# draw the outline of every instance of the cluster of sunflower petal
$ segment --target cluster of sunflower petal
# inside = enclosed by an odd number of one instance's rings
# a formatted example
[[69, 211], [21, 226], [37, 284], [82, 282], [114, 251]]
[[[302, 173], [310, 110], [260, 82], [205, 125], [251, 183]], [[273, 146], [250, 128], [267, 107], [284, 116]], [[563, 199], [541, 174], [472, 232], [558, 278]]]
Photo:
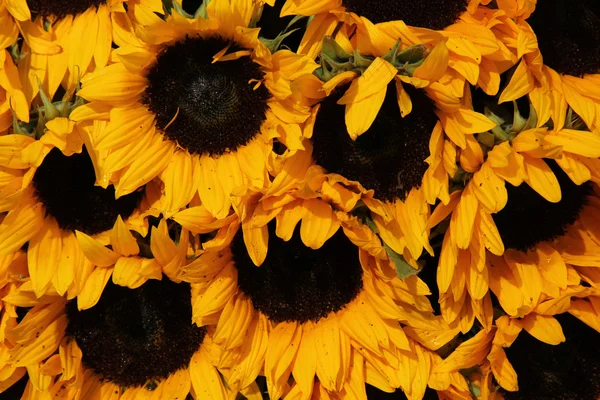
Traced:
[[295, 0], [0, 0], [0, 398], [5, 399], [423, 399], [598, 399], [600, 394], [600, 73], [600, 2], [591, 0]]

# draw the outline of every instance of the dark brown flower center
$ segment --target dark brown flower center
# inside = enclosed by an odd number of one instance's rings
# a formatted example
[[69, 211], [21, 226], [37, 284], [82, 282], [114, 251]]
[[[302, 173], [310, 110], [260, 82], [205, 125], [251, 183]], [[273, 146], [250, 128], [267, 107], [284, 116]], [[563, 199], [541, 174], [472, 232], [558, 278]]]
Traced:
[[115, 200], [115, 190], [112, 185], [105, 189], [95, 185], [96, 177], [92, 161], [85, 147], [81, 153], [68, 156], [63, 155], [59, 149], [55, 148], [46, 156], [40, 167], [36, 170], [33, 180], [33, 185], [37, 198], [44, 204], [46, 213], [56, 219], [61, 229], [74, 231], [78, 230], [88, 234], [96, 234], [111, 229], [119, 215], [124, 219], [130, 216], [138, 205], [143, 195], [142, 191], [135, 192]]
[[455, 23], [463, 12], [467, 9], [467, 0], [422, 0], [418, 1], [410, 0], [344, 0], [343, 5], [347, 10], [355, 13], [360, 16], [364, 16], [374, 23], [402, 20], [409, 26], [422, 27], [435, 30], [441, 30]]
[[270, 229], [268, 253], [265, 261], [259, 268], [254, 265], [247, 252], [241, 232], [237, 234], [232, 244], [235, 264], [238, 271], [238, 284], [241, 290], [252, 299], [254, 307], [269, 317], [272, 322], [295, 321], [302, 323], [310, 320], [315, 321], [343, 308], [356, 297], [362, 288], [362, 268], [359, 262], [358, 250], [345, 236], [341, 229], [318, 250], [313, 250], [305, 246], [296, 232], [290, 241], [285, 242], [278, 238], [271, 222]]
[[161, 380], [179, 369], [187, 367], [193, 354], [198, 350], [207, 330], [192, 324], [191, 297], [190, 285], [186, 283], [177, 284], [164, 277], [162, 281], [150, 280], [137, 289], [133, 289], [117, 286], [109, 282], [97, 304], [88, 310], [79, 311], [75, 300], [70, 301], [67, 306], [68, 325], [66, 330], [67, 336], [75, 340], [83, 353], [83, 364], [103, 378], [125, 387], [141, 386], [152, 380]]
[[553, 160], [545, 160], [556, 176], [561, 188], [562, 198], [559, 203], [550, 203], [541, 196], [528, 185], [524, 183], [516, 187], [507, 183], [508, 201], [505, 207], [498, 213], [492, 215], [506, 249], [510, 248], [525, 251], [539, 243], [551, 240], [564, 234], [570, 225], [576, 221], [592, 189], [591, 183], [585, 183], [579, 186], [574, 183]]
[[255, 85], [263, 80], [264, 74], [259, 65], [253, 62], [248, 55], [236, 60], [213, 62], [213, 56], [230, 44], [229, 53], [243, 49], [219, 37], [213, 37], [206, 39], [199, 37], [189, 38], [164, 48], [158, 57], [156, 64], [151, 67], [147, 74], [148, 86], [142, 100], [156, 116], [158, 128], [164, 131], [164, 135], [192, 153], [218, 155], [235, 150], [239, 147], [246, 144], [260, 133], [261, 124], [266, 118], [267, 103], [270, 93], [263, 83], [255, 90]]
[[27, 3], [31, 12], [45, 17], [54, 16], [59, 19], [69, 15], [75, 16], [76, 15], [84, 12], [91, 7], [97, 7], [101, 5], [106, 4], [106, 0], [27, 0]]
[[534, 12], [527, 21], [531, 26], [537, 36], [538, 44], [545, 64], [562, 74], [577, 76], [582, 76], [586, 74], [594, 74], [600, 72], [600, 2], [593, 0], [554, 0], [550, 1], [538, 1]]
[[384, 102], [375, 120], [369, 129], [354, 141], [348, 135], [345, 120], [345, 106], [336, 103], [346, 88], [340, 89], [322, 102], [315, 123], [313, 137], [313, 156], [316, 162], [329, 172], [340, 174], [348, 179], [360, 182], [366, 189], [375, 189], [375, 197], [385, 200], [404, 199], [410, 190], [421, 185], [423, 176], [428, 166], [424, 161], [429, 155], [429, 141], [434, 127], [437, 121], [434, 104], [422, 90], [415, 89], [405, 84], [405, 90], [409, 93], [414, 110], [403, 118], [400, 113], [396, 95], [395, 83], [392, 81], [387, 90]]

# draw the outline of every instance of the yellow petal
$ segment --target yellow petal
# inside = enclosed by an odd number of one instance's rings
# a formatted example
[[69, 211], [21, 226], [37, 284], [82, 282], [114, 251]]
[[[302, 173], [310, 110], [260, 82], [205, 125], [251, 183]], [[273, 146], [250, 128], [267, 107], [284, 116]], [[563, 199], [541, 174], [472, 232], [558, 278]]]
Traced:
[[445, 293], [448, 289], [452, 280], [456, 264], [458, 260], [458, 249], [451, 236], [451, 230], [447, 230], [443, 242], [437, 273], [437, 283], [441, 293]]
[[388, 335], [384, 323], [372, 307], [366, 303], [361, 305], [353, 304], [346, 309], [341, 319], [340, 327], [345, 334], [351, 339], [355, 341], [361, 346], [363, 346], [378, 355], [383, 355], [380, 347], [389, 347]]
[[[82, 13], [75, 16], [69, 34], [69, 39], [66, 44], [66, 52], [68, 56], [68, 68], [70, 72], [69, 87], [74, 87], [80, 76], [86, 72], [92, 60], [96, 46], [99, 22], [97, 16], [96, 9], [91, 7]], [[86, 43], [86, 46], [81, 46], [80, 43]]]
[[107, 150], [117, 148], [133, 142], [137, 142], [145, 135], [149, 135], [149, 131], [154, 130], [154, 114], [148, 111], [147, 107], [140, 107], [136, 108], [129, 107], [125, 108], [113, 108], [110, 112], [110, 120], [95, 142], [95, 148], [98, 150]]
[[300, 231], [300, 235], [303, 242], [306, 246], [316, 250], [320, 248], [337, 230], [341, 224], [336, 218], [330, 205], [318, 199], [310, 199], [304, 201], [303, 206], [304, 210], [302, 220]]
[[316, 324], [314, 333], [315, 335], [315, 348], [319, 350], [316, 351], [317, 361], [316, 375], [323, 386], [329, 390], [340, 390], [340, 387], [343, 382], [340, 375], [340, 371], [343, 364], [340, 334], [340, 330], [338, 321], [335, 317], [331, 317]]
[[487, 358], [490, 362], [491, 367], [495, 378], [503, 389], [510, 391], [518, 391], [517, 374], [506, 356], [505, 352], [501, 346], [494, 345]]
[[237, 270], [231, 262], [217, 275], [204, 292], [198, 295], [193, 305], [193, 320], [196, 321], [200, 318], [211, 314], [219, 310], [223, 309], [225, 305], [237, 290]]
[[396, 79], [396, 85], [397, 101], [400, 109], [400, 113], [402, 117], [404, 117], [409, 114], [412, 110], [412, 103], [410, 97], [403, 87], [401, 79]]
[[540, 272], [544, 278], [546, 280], [558, 286], [562, 289], [566, 289], [567, 285], [567, 267], [561, 255], [551, 246], [546, 242], [538, 243], [536, 250], [539, 259], [538, 266]]
[[232, 215], [224, 219], [218, 220], [203, 206], [197, 206], [193, 207], [190, 207], [179, 212], [172, 216], [174, 220], [188, 230], [194, 233], [201, 233], [199, 234], [209, 233], [221, 228], [231, 223], [233, 219], [237, 218], [237, 216]]
[[462, 194], [458, 205], [451, 218], [451, 227], [452, 235], [458, 248], [467, 249], [471, 240], [475, 218], [478, 208], [478, 202], [476, 197], [473, 193], [472, 184], [468, 184]]
[[270, 398], [280, 398], [282, 395], [291, 371], [291, 363], [298, 349], [298, 346], [302, 336], [302, 329], [294, 322], [288, 323], [284, 322], [276, 325], [270, 333], [269, 343], [265, 357], [265, 364], [264, 371], [268, 384]]
[[276, 235], [285, 241], [289, 241], [293, 235], [295, 229], [298, 223], [302, 218], [304, 211], [301, 200], [297, 200], [291, 203], [286, 204], [276, 216]]
[[115, 224], [110, 232], [110, 240], [114, 250], [123, 256], [127, 257], [139, 254], [139, 247], [136, 240], [127, 227], [123, 221], [120, 215], [118, 215]]
[[102, 267], [108, 267], [114, 265], [119, 257], [119, 255], [102, 244], [102, 243], [82, 232], [76, 231], [76, 236], [78, 240], [80, 247], [87, 259], [95, 265]]
[[434, 368], [434, 372], [438, 373], [456, 371], [465, 368], [469, 368], [481, 363], [485, 358], [490, 350], [495, 331], [494, 330], [487, 332], [485, 330], [481, 330], [472, 338], [462, 343], [441, 363]]
[[353, 81], [350, 87], [338, 101], [337, 104], [348, 104], [360, 102], [385, 90], [388, 84], [398, 72], [396, 68], [391, 64], [378, 56], [359, 78]]
[[147, 83], [145, 77], [130, 72], [121, 64], [116, 63], [108, 66], [95, 73], [82, 81], [83, 87], [78, 91], [78, 95], [90, 101], [94, 100], [115, 102], [116, 103], [130, 101], [134, 99], [145, 90]]
[[421, 66], [415, 69], [413, 76], [417, 78], [433, 82], [438, 81], [445, 73], [448, 66], [449, 56], [448, 48], [444, 42], [439, 42], [429, 54]]
[[88, 277], [77, 299], [78, 310], [84, 310], [93, 307], [98, 302], [103, 291], [113, 271], [112, 268], [95, 268]]
[[475, 195], [487, 212], [491, 213], [495, 213], [503, 209], [507, 202], [508, 196], [504, 181], [496, 175], [488, 163], [485, 163], [473, 176], [474, 185], [472, 187]]
[[9, 212], [0, 225], [0, 254], [8, 254], [13, 253], [22, 247], [24, 243], [31, 239], [41, 228], [43, 224], [42, 203], [25, 203], [18, 206]]
[[112, 26], [109, 13], [109, 9], [107, 5], [101, 5], [97, 8], [98, 28], [98, 34], [94, 51], [94, 61], [97, 68], [105, 67], [108, 61], [112, 43]]
[[253, 310], [251, 301], [243, 295], [239, 294], [228, 301], [219, 319], [214, 335], [213, 339], [217, 344], [221, 345], [226, 349], [231, 349], [242, 345], [245, 338], [245, 334], [251, 321]]
[[536, 87], [529, 93], [529, 97], [530, 101], [536, 112], [537, 116], [537, 127], [543, 126], [551, 117], [552, 99], [552, 95], [549, 96], [547, 92], [541, 88]]
[[147, 183], [159, 174], [169, 163], [174, 152], [174, 146], [172, 143], [162, 142], [147, 149], [143, 157], [140, 157], [133, 162], [122, 176], [117, 185], [115, 185], [117, 198], [135, 191]]
[[198, 187], [198, 192], [204, 206], [215, 218], [222, 219], [229, 213], [231, 202], [228, 194], [224, 193], [217, 171], [217, 162], [209, 155], [206, 154], [201, 156], [198, 166], [198, 174], [199, 178]]
[[171, 238], [169, 237], [166, 220], [162, 219], [161, 220], [158, 227], [152, 228], [151, 237], [151, 251], [155, 258], [161, 265], [165, 266], [175, 258], [177, 253], [177, 247]]
[[317, 366], [316, 365], [316, 360], [314, 334], [312, 325], [307, 329], [305, 324], [303, 331], [303, 334], [298, 351], [297, 355], [294, 361], [292, 372], [295, 380], [305, 395], [309, 397], [312, 392], [313, 384]]
[[580, 185], [590, 180], [592, 177], [590, 169], [582, 162], [579, 160], [578, 156], [575, 156], [568, 153], [563, 153], [563, 157], [554, 161], [558, 162], [557, 163], [575, 184]]
[[200, 398], [219, 400], [226, 400], [228, 397], [225, 389], [223, 385], [221, 377], [214, 366], [209, 363], [203, 356], [202, 352], [196, 352], [192, 357], [190, 362], [189, 373], [192, 386], [196, 395]]
[[556, 177], [548, 165], [542, 160], [524, 155], [525, 165], [525, 169], [528, 176], [526, 180], [530, 187], [543, 197], [550, 202], [555, 203], [559, 202], [561, 199], [561, 189]]
[[237, 364], [233, 366], [230, 379], [231, 384], [241, 387], [247, 387], [255, 380], [264, 364], [263, 362], [268, 343], [267, 322], [266, 317], [262, 314], [258, 312], [258, 317], [254, 317], [246, 333], [246, 339], [240, 349], [240, 353]]
[[12, 0], [5, 3], [7, 9], [13, 17], [19, 21], [24, 21], [31, 20], [31, 13], [27, 4], [26, 0]]
[[260, 266], [266, 258], [267, 254], [269, 238], [269, 234], [267, 225], [259, 227], [252, 227], [247, 222], [242, 225], [244, 243], [245, 243], [248, 253], [250, 257], [256, 266]]
[[345, 121], [348, 132], [352, 140], [356, 140], [356, 138], [366, 132], [370, 127], [374, 121], [385, 99], [387, 89], [385, 86], [382, 90], [367, 98], [361, 101], [347, 104], [345, 110]]
[[544, 139], [548, 142], [557, 145], [562, 146], [564, 151], [587, 157], [600, 157], [600, 135], [593, 132], [564, 129], [557, 132], [554, 132], [548, 135]]
[[55, 272], [61, 257], [62, 245], [62, 236], [57, 223], [54, 219], [50, 218], [45, 221], [43, 229], [31, 239], [29, 251], [27, 252], [29, 269], [33, 290], [39, 298], [45, 292], [49, 285]]
[[171, 373], [164, 381], [160, 382], [159, 386], [152, 392], [152, 400], [158, 400], [167, 398], [180, 399], [185, 399], [189, 394], [191, 387], [191, 383], [190, 372], [184, 368]]
[[62, 248], [56, 272], [53, 278], [53, 283], [59, 295], [64, 295], [75, 279], [75, 271], [83, 269], [85, 257], [80, 248], [77, 240], [75, 236], [72, 232], [62, 232]]
[[544, 316], [533, 313], [526, 316], [523, 320], [523, 328], [530, 334], [539, 340], [552, 345], [560, 344], [566, 340], [560, 324], [554, 317], [548, 316]]
[[488, 291], [488, 269], [484, 267], [481, 270], [472, 264], [468, 269], [468, 283], [467, 287], [470, 295], [473, 299], [478, 300], [482, 299]]
[[135, 289], [145, 283], [147, 279], [141, 275], [141, 266], [142, 260], [136, 257], [121, 257], [116, 263], [113, 271], [112, 280], [114, 284]]
[[29, 145], [35, 142], [35, 140], [29, 136], [16, 134], [6, 135], [0, 136], [0, 166], [13, 169], [24, 169], [29, 168], [30, 164], [22, 160], [21, 155], [22, 151]]
[[45, 329], [41, 331], [39, 335], [33, 342], [26, 345], [16, 345], [11, 351], [11, 359], [16, 367], [25, 366], [39, 362], [47, 358], [56, 351], [60, 342], [64, 336], [67, 323], [67, 319], [66, 315], [61, 315]]
[[485, 248], [491, 252], [496, 255], [502, 255], [504, 251], [504, 245], [497, 228], [490, 214], [484, 211], [485, 210], [480, 210], [478, 224], [481, 234]]
[[515, 100], [522, 97], [533, 90], [535, 82], [533, 75], [529, 70], [526, 61], [522, 59], [512, 76], [508, 84], [502, 92], [498, 102], [500, 104], [507, 101]]
[[63, 343], [59, 348], [59, 353], [63, 370], [63, 374], [62, 378], [65, 380], [69, 380], [75, 377], [78, 372], [81, 366], [82, 352], [75, 340], [70, 340]]
[[563, 85], [562, 85], [564, 96], [568, 104], [583, 120], [587, 126], [593, 126], [596, 114], [596, 110], [593, 101], [582, 95], [578, 89], [566, 80], [563, 79]]

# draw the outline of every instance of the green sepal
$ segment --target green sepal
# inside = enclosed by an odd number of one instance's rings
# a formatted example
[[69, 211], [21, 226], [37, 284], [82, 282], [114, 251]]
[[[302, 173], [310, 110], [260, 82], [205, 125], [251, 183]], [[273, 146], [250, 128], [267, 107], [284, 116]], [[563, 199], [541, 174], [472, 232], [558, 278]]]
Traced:
[[282, 41], [286, 39], [287, 37], [300, 29], [301, 28], [297, 28], [285, 33], [281, 33], [274, 39], [268, 39], [261, 37], [259, 39], [263, 45], [265, 45], [269, 50], [272, 54], [276, 52], [280, 48]]
[[21, 53], [18, 43], [14, 43], [13, 45], [9, 46], [9, 51], [14, 63], [17, 64], [29, 55], [29, 53]]
[[173, 9], [178, 13], [183, 16], [187, 19], [194, 19], [194, 16], [185, 11], [182, 7], [177, 1], [173, 0], [172, 3]]
[[514, 110], [513, 119], [512, 130], [515, 132], [521, 132], [527, 124], [527, 120], [523, 118], [519, 111], [517, 103], [514, 99], [513, 102], [512, 100]]
[[194, 16], [195, 19], [200, 18], [204, 19], [208, 19], [208, 16], [207, 7], [210, 2], [210, 0], [204, 0], [195, 13]]
[[474, 398], [479, 398], [481, 395], [481, 390], [479, 386], [472, 381], [468, 380], [467, 381], [468, 385], [471, 393]]
[[321, 53], [322, 57], [324, 55], [333, 60], [347, 61], [351, 59], [352, 55], [346, 52], [335, 40], [332, 36], [324, 36]]
[[[38, 121], [43, 122], [44, 127], [46, 122], [61, 116], [61, 114], [55, 105], [48, 98], [43, 89], [38, 77], [37, 80], [39, 90], [40, 98], [42, 101], [44, 107], [40, 107], [40, 110], [43, 110], [43, 113], [40, 112], [40, 117]], [[39, 122], [38, 125], [39, 128]]]
[[495, 144], [495, 135], [490, 132], [484, 132], [477, 134], [477, 141], [481, 144], [491, 149]]
[[403, 280], [411, 276], [416, 275], [421, 271], [423, 267], [421, 265], [417, 270], [405, 260], [403, 256], [396, 252], [390, 247], [382, 241], [384, 249], [385, 249], [388, 256], [393, 263], [395, 267], [396, 271], [398, 277]]
[[398, 39], [390, 51], [381, 57], [396, 67], [400, 73], [411, 76], [413, 75], [415, 69], [423, 63], [426, 57], [427, 48], [423, 45], [419, 45], [411, 46], [404, 50], [400, 50], [401, 39]]

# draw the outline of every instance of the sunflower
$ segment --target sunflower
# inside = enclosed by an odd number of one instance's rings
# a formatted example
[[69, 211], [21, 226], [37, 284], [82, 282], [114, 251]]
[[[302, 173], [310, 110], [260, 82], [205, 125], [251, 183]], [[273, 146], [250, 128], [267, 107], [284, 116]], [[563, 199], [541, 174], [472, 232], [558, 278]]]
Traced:
[[[6, 19], [6, 29], [18, 29], [24, 40], [20, 47], [17, 43], [13, 49], [19, 60], [18, 64], [19, 74], [27, 104], [35, 102], [40, 86], [52, 100], [61, 84], [69, 94], [73, 93], [80, 78], [88, 71], [104, 67], [108, 63], [113, 41], [119, 45], [133, 29], [132, 18], [138, 0], [79, 0], [75, 1], [61, 0], [3, 0], [2, 8], [6, 9], [12, 17]], [[144, 0], [145, 7], [158, 11], [162, 10], [161, 0]], [[124, 5], [129, 6], [129, 14]]]
[[[388, 247], [418, 269], [417, 260], [425, 248], [432, 255], [426, 223], [429, 216], [429, 204], [434, 204], [438, 198], [446, 204], [449, 200], [449, 180], [456, 172], [456, 147], [473, 148], [478, 145], [472, 134], [494, 128], [496, 124], [482, 114], [466, 108], [467, 100], [456, 99], [456, 107], [451, 108], [438, 95], [437, 78], [445, 73], [445, 47], [439, 46], [428, 53], [422, 45], [400, 50], [398, 44], [384, 57], [363, 56], [354, 49], [343, 32], [338, 39], [326, 38], [321, 58], [321, 66], [311, 75], [300, 76], [294, 83], [297, 90], [305, 90], [306, 96], [321, 102], [313, 107], [311, 117], [304, 126], [305, 151], [299, 151], [284, 162], [264, 196], [272, 203], [285, 200], [287, 195], [307, 199], [320, 197], [346, 212], [352, 211], [360, 200], [372, 211], [375, 228]], [[424, 90], [415, 75], [430, 76], [432, 84]], [[306, 181], [289, 179], [291, 176], [303, 177]], [[341, 68], [350, 69], [342, 73]]]
[[[105, 244], [111, 243], [119, 254], [126, 256], [137, 254], [134, 250], [137, 245], [130, 236], [129, 229], [134, 230], [143, 237], [149, 231], [146, 217], [157, 213], [151, 208], [152, 198], [161, 196], [158, 190], [141, 190], [116, 200], [114, 187], [110, 186], [105, 189], [95, 185], [97, 178], [93, 158], [84, 142], [88, 141], [88, 133], [94, 129], [91, 124], [77, 124], [66, 117], [56, 115], [68, 114], [75, 104], [64, 102], [56, 105], [51, 102], [39, 109], [35, 117], [38, 125], [30, 132], [26, 130], [30, 125], [17, 121], [9, 134], [0, 137], [2, 152], [0, 163], [2, 173], [0, 201], [1, 212], [9, 212], [0, 224], [0, 254], [9, 255], [26, 245], [32, 288], [37, 296], [54, 291], [72, 298], [81, 292], [96, 292], [86, 294], [88, 304], [99, 296], [97, 283], [99, 278], [104, 284], [110, 275], [108, 269], [95, 270], [96, 265], [107, 267], [106, 258], [99, 264], [94, 264], [99, 258], [87, 259], [78, 240], [78, 236], [93, 237]], [[86, 286], [86, 280], [89, 277], [95, 278]], [[120, 248], [118, 240], [126, 242]]]
[[[404, 46], [421, 45], [432, 47], [439, 45], [445, 47], [449, 73], [455, 79], [466, 80], [473, 85], [478, 85], [491, 94], [495, 94], [499, 87], [499, 74], [512, 66], [517, 60], [497, 32], [502, 30], [504, 25], [513, 22], [505, 18], [505, 14], [481, 5], [479, 0], [423, 1], [417, 3], [408, 1], [401, 2], [384, 0], [371, 1], [353, 0], [306, 1], [288, 0], [282, 10], [282, 16], [296, 14], [315, 17], [310, 23], [299, 49], [299, 53], [315, 57], [321, 49], [321, 37], [332, 34], [342, 21], [351, 32], [350, 37], [360, 53], [381, 56], [391, 49], [399, 39]], [[461, 97], [462, 88], [455, 95]]]
[[[564, 198], [574, 188], [586, 187], [598, 179], [598, 158], [600, 154], [600, 137], [594, 132], [572, 129], [578, 124], [570, 123], [571, 129], [551, 130], [546, 126], [537, 127], [537, 115], [533, 106], [525, 98], [520, 107], [517, 103], [510, 112], [495, 101], [475, 91], [475, 108], [485, 106], [485, 113], [498, 124], [492, 131], [476, 135], [481, 157], [474, 169], [468, 170], [457, 184], [448, 204], [439, 204], [426, 225], [430, 228], [443, 222], [440, 228], [448, 226], [441, 247], [437, 277], [442, 312], [449, 323], [458, 317], [468, 332], [473, 319], [474, 303], [483, 301], [491, 305], [488, 289], [498, 290], [503, 281], [499, 276], [492, 276], [491, 261], [512, 256], [521, 251], [534, 252], [534, 243], [548, 241], [562, 232], [555, 227], [562, 225], [553, 213], [532, 222], [524, 217], [537, 215], [527, 208], [520, 197], [526, 195], [540, 203], [526, 203], [538, 212], [551, 206], [564, 211]], [[506, 221], [515, 217], [523, 226], [507, 226]], [[519, 216], [502, 217], [517, 209], [521, 211]], [[528, 115], [526, 119], [520, 113], [528, 106]], [[537, 303], [538, 299], [533, 295], [529, 305]], [[541, 228], [542, 220], [549, 224], [549, 228]], [[541, 237], [538, 232], [546, 232], [548, 236]], [[532, 242], [521, 242], [528, 236]], [[524, 289], [519, 283], [514, 289]], [[464, 167], [461, 154], [460, 167]]]
[[[600, 97], [600, 48], [597, 44], [600, 37], [597, 27], [600, 20], [600, 11], [594, 1], [569, 2], [562, 0], [558, 2], [539, 2], [535, 5], [530, 5], [515, 15], [520, 34], [519, 47], [525, 50], [519, 64], [502, 94], [501, 101], [510, 101], [528, 94], [536, 109], [540, 125], [551, 119], [555, 129], [561, 129], [566, 125], [567, 109], [572, 109], [583, 121], [590, 130], [597, 130], [599, 115], [596, 110]], [[502, 8], [515, 9], [514, 1], [507, 1]], [[549, 27], [560, 27], [560, 29], [549, 29]]]
[[[193, 320], [199, 324], [216, 323], [214, 341], [237, 356], [231, 368], [223, 372], [231, 388], [245, 388], [263, 370], [271, 398], [308, 399], [318, 397], [320, 392], [334, 396], [352, 393], [359, 398], [366, 398], [364, 384], [369, 383], [389, 393], [400, 387], [410, 398], [421, 399], [426, 388], [433, 352], [451, 340], [457, 333], [457, 327], [450, 327], [439, 317], [434, 317], [427, 297], [428, 289], [416, 275], [400, 280], [379, 238], [355, 216], [333, 211], [327, 203], [318, 199], [294, 201], [265, 215], [262, 201], [247, 205], [244, 223], [233, 222], [224, 246], [211, 246], [196, 260], [184, 266], [182, 279], [199, 287], [193, 307]], [[260, 236], [264, 239], [265, 253], [253, 247], [252, 241]], [[449, 382], [450, 376], [440, 376], [440, 382]], [[317, 208], [324, 212], [318, 216], [311, 211]], [[291, 376], [295, 383], [290, 388], [287, 382]], [[189, 227], [199, 226], [189, 218]], [[298, 231], [295, 227], [302, 220]]]
[[108, 284], [97, 304], [88, 310], [80, 311], [75, 302], [53, 294], [36, 299], [28, 281], [3, 299], [14, 307], [27, 307], [26, 313], [20, 322], [8, 328], [2, 350], [6, 356], [6, 368], [14, 368], [23, 374], [26, 366], [29, 377], [25, 392], [32, 398], [61, 396], [65, 398], [91, 398], [112, 395], [122, 399], [136, 399], [143, 395], [159, 398], [185, 398], [191, 393], [196, 398], [226, 399], [230, 394], [224, 385], [214, 364], [220, 357], [219, 349], [212, 342], [210, 329], [191, 324], [191, 289], [188, 283], [175, 283], [165, 278], [161, 280], [151, 280], [134, 289]]
[[232, 204], [230, 195], [235, 188], [242, 186], [262, 188], [266, 185], [274, 137], [283, 143], [291, 153], [301, 148], [299, 124], [309, 117], [308, 109], [292, 100], [289, 79], [312, 70], [314, 62], [285, 50], [272, 54], [258, 39], [259, 28], [249, 27], [258, 3], [249, 0], [229, 1], [218, 0], [210, 2], [206, 9], [199, 8], [196, 17], [181, 15], [176, 6], [164, 20], [151, 11], [140, 6], [137, 13], [136, 44], [120, 47], [113, 52], [114, 63], [83, 78], [79, 95], [90, 101], [89, 108], [107, 111], [97, 117], [109, 121], [92, 140], [94, 149], [99, 154], [98, 165], [115, 185], [117, 198], [131, 193], [154, 178], [159, 176], [168, 203], [172, 205], [165, 215], [170, 216], [189, 203], [196, 193], [213, 216], [223, 218], [228, 215]]

